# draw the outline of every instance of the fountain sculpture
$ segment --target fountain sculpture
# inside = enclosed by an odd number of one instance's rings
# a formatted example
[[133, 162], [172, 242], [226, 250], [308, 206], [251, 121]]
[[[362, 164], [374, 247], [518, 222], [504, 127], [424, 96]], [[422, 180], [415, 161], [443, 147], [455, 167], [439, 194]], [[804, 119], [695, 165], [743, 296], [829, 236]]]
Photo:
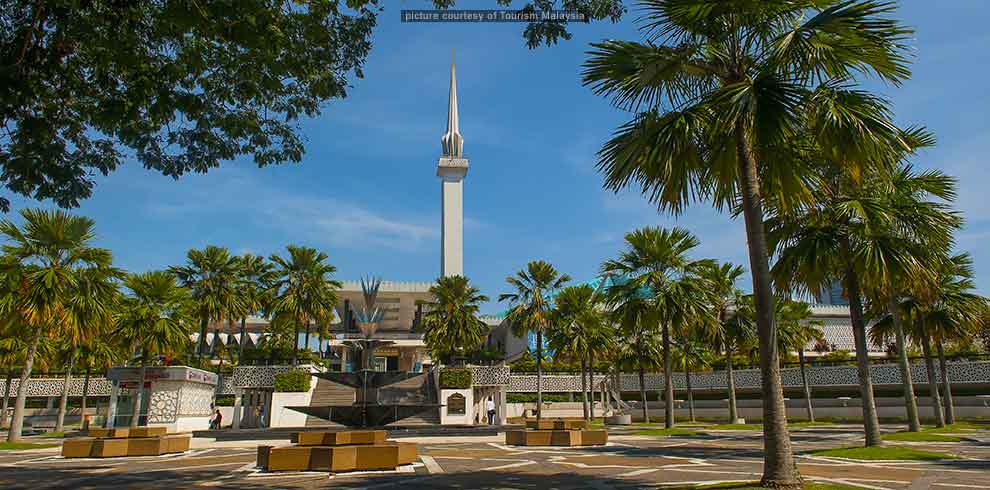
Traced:
[[[397, 371], [379, 371], [372, 369], [371, 363], [376, 349], [393, 344], [394, 342], [373, 338], [383, 318], [383, 311], [375, 305], [381, 282], [378, 278], [361, 279], [361, 285], [364, 305], [357, 315], [357, 324], [363, 338], [344, 342], [352, 351], [360, 353], [361, 369], [355, 372], [328, 372], [313, 374], [318, 378], [355, 388], [355, 402], [350, 405], [316, 406], [297, 406], [290, 409], [350, 427], [379, 427], [440, 407], [434, 401], [436, 393], [431, 377], [424, 373]], [[426, 375], [426, 380], [420, 388], [399, 388], [390, 386], [402, 381]]]

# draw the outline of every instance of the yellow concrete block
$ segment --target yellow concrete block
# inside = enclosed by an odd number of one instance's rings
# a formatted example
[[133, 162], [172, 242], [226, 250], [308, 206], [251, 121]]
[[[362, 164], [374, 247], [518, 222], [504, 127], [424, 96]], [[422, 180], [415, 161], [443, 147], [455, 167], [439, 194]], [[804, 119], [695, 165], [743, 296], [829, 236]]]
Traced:
[[555, 446], [577, 446], [581, 445], [581, 439], [582, 431], [576, 430], [555, 430], [550, 432], [550, 445]]
[[356, 449], [356, 470], [391, 470], [396, 468], [399, 464], [399, 449], [398, 445], [362, 445], [353, 447]]
[[539, 422], [535, 421], [527, 421], [526, 425], [528, 429], [537, 430], [574, 430], [586, 428], [586, 422], [582, 420], [542, 419]]
[[167, 449], [167, 441], [160, 437], [150, 437], [142, 438], [132, 437], [128, 439], [127, 456], [157, 456], [165, 453]]
[[129, 428], [112, 428], [108, 429], [92, 428], [87, 431], [88, 437], [103, 438], [125, 438], [129, 437]]
[[601, 445], [607, 444], [607, 431], [603, 429], [599, 429], [595, 430], [581, 430], [581, 440], [580, 445], [584, 446]]
[[90, 457], [96, 438], [77, 438], [75, 439], [68, 439], [63, 442], [61, 454], [66, 458], [81, 458]]
[[324, 447], [310, 446], [288, 446], [284, 447], [274, 447], [270, 449], [268, 460], [268, 467], [269, 471], [304, 471], [310, 469], [310, 461], [314, 452], [327, 451], [328, 449]]
[[386, 438], [386, 431], [380, 430], [371, 430], [369, 431], [349, 431], [350, 440], [349, 444], [361, 445], [372, 444], [380, 444], [385, 442]]
[[408, 442], [398, 442], [397, 444], [399, 448], [399, 459], [398, 463], [401, 465], [412, 464], [418, 459], [418, 448], [417, 444]]
[[329, 447], [330, 461], [328, 470], [334, 472], [354, 471], [357, 467], [357, 446], [337, 446], [335, 447]]
[[146, 437], [165, 436], [167, 433], [167, 427], [138, 427], [130, 430], [129, 437]]
[[191, 435], [187, 434], [175, 434], [162, 437], [166, 442], [166, 453], [181, 453], [189, 450], [191, 442]]
[[111, 439], [96, 439], [94, 442], [91, 454], [92, 457], [120, 457], [128, 455], [129, 439], [117, 438]]

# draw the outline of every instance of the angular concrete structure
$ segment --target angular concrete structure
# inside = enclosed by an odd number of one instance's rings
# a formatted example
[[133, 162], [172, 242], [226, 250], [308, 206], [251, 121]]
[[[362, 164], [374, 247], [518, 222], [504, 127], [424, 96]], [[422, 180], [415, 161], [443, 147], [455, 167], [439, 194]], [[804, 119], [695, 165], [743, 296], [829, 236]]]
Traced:
[[607, 441], [607, 431], [603, 429], [586, 429], [587, 423], [583, 420], [549, 419], [542, 419], [538, 421], [527, 421], [525, 430], [508, 430], [505, 434], [505, 441], [506, 445], [529, 446], [561, 446], [568, 447], [605, 445]]
[[393, 470], [402, 465], [412, 464], [418, 458], [418, 450], [416, 444], [403, 442], [387, 441], [385, 431], [305, 432], [296, 433], [292, 438], [298, 445], [277, 447], [267, 446], [259, 446], [257, 452], [257, 466], [266, 471], [317, 471], [340, 472], [367, 470]]
[[133, 429], [91, 429], [88, 433], [91, 437], [78, 438], [65, 440], [62, 446], [62, 456], [66, 458], [103, 458], [133, 456], [157, 456], [165, 454], [181, 453], [189, 450], [192, 435], [186, 434], [177, 434], [167, 435], [165, 427], [140, 427]]
[[442, 155], [438, 162], [437, 176], [441, 178], [442, 208], [441, 251], [441, 276], [464, 275], [463, 266], [463, 182], [468, 170], [468, 159], [463, 156], [463, 138], [459, 132], [459, 123], [456, 86], [455, 66], [452, 58], [450, 82], [447, 129], [442, 138]]

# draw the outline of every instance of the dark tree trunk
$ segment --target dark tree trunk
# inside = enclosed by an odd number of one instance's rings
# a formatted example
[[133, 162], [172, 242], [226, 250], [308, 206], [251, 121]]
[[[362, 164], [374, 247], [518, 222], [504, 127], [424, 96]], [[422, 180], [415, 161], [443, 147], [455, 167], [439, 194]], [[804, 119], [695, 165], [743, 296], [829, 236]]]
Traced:
[[955, 423], [954, 405], [951, 387], [951, 380], [948, 373], [947, 364], [944, 352], [943, 343], [941, 339], [936, 339], [935, 343], [939, 362], [939, 367], [942, 379], [942, 397], [945, 409], [945, 418], [946, 424], [951, 425]]
[[244, 365], [243, 358], [243, 354], [245, 342], [246, 318], [241, 316], [240, 323], [239, 339], [238, 352], [238, 362], [240, 365]]
[[920, 432], [921, 428], [910, 365], [907, 350], [907, 343], [899, 304], [892, 295], [888, 299], [888, 310], [891, 315], [895, 332], [895, 341], [898, 354], [898, 363], [902, 379], [903, 390], [909, 432]]
[[733, 424], [738, 420], [738, 416], [734, 378], [733, 363], [733, 351], [731, 347], [727, 345], [726, 350], [726, 371], [727, 387], [728, 401], [729, 419], [728, 423]]
[[806, 404], [806, 411], [809, 422], [815, 422], [812, 398], [811, 388], [807, 380], [805, 360], [804, 350], [804, 346], [802, 346], [798, 349], [800, 370], [803, 385]]
[[589, 391], [590, 395], [589, 406], [589, 412], [591, 420], [595, 420], [595, 411], [594, 407], [595, 401], [594, 376], [595, 369], [594, 368], [594, 356], [595, 355], [591, 354], [588, 361], [589, 365]]
[[140, 414], [140, 410], [142, 403], [142, 399], [145, 381], [144, 383], [146, 372], [146, 354], [142, 348], [141, 367], [140, 365], [137, 387], [135, 395], [132, 400], [132, 416], [130, 422], [130, 427], [135, 428], [139, 426]]
[[76, 349], [73, 347], [70, 353], [70, 357], [67, 364], [66, 372], [63, 379], [63, 383], [54, 432], [64, 432], [64, 421], [67, 409], [68, 388], [71, 378], [71, 372], [74, 366], [76, 354]]
[[641, 363], [638, 370], [639, 385], [641, 398], [644, 423], [650, 423], [648, 412], [648, 405], [647, 396], [645, 388], [644, 373], [644, 369]]
[[[293, 342], [293, 346], [292, 365], [295, 366], [298, 364], [299, 338], [299, 330], [302, 320], [298, 318], [294, 325]], [[361, 354], [364, 356], [364, 353]]]
[[305, 349], [309, 349], [310, 343], [310, 336], [311, 326], [309, 321], [307, 321], [305, 325], [304, 348]]
[[84, 381], [81, 400], [81, 419], [80, 426], [82, 429], [86, 429], [86, 416], [88, 396], [88, 390], [91, 374], [91, 366], [87, 365], [85, 370]]
[[542, 416], [542, 338], [542, 331], [538, 329], [536, 333], [537, 341], [537, 347], [536, 345], [537, 355], [536, 363], [537, 369], [537, 402], [536, 415], [537, 425], [540, 421]]
[[14, 373], [13, 369], [8, 369], [7, 373], [3, 399], [0, 406], [0, 427], [6, 427], [7, 423], [7, 412], [9, 405], [9, 400], [10, 390]]
[[777, 339], [766, 236], [763, 221], [762, 199], [757, 164], [744, 123], [740, 120], [735, 128], [739, 171], [739, 188], [746, 231], [750, 265], [753, 281], [753, 292], [756, 304], [763, 400], [764, 460], [764, 471], [761, 481], [762, 486], [774, 488], [801, 488], [801, 479], [794, 458], [787, 426], [786, 412], [778, 363]]
[[664, 324], [662, 328], [663, 355], [664, 371], [664, 380], [665, 384], [664, 391], [665, 417], [665, 428], [669, 429], [673, 427], [675, 421], [674, 406], [674, 390], [672, 373], [673, 369], [671, 355], [671, 347], [669, 331], [669, 326]]
[[931, 352], [929, 336], [925, 333], [921, 338], [922, 349], [925, 362], [928, 380], [928, 388], [935, 420], [936, 426], [940, 428], [945, 426], [945, 422], [939, 393], [938, 384]]
[[586, 377], [587, 371], [587, 361], [582, 358], [581, 365], [581, 380], [582, 402], [583, 416], [585, 420], [589, 420], [589, 410], [587, 392], [587, 381]]
[[691, 372], [690, 368], [686, 366], [685, 371], [685, 378], [686, 382], [687, 396], [689, 412], [689, 418], [692, 423], [696, 422], [695, 409], [693, 397], [693, 391], [691, 381]]
[[[866, 446], [879, 446], [883, 444], [881, 437], [870, 371], [870, 363], [868, 353], [869, 348], [863, 311], [862, 300], [858, 276], [851, 262], [847, 261], [845, 265], [845, 284], [850, 306], [850, 314], [856, 351], [857, 370], [860, 387], [866, 442]], [[843, 254], [850, 258], [852, 253], [848, 238], [844, 237], [841, 244]]]
[[8, 442], [19, 442], [22, 434], [24, 413], [26, 398], [26, 389], [33, 365], [41, 335], [41, 328], [36, 328], [32, 336], [21, 374], [18, 387], [13, 416], [7, 438]]
[[[202, 315], [200, 319], [200, 335], [199, 340], [197, 343], [197, 348], [196, 357], [197, 361], [200, 361], [204, 352], [206, 349], [206, 334], [208, 326], [209, 319], [207, 315]], [[199, 363], [198, 368], [202, 367], [202, 363]]]

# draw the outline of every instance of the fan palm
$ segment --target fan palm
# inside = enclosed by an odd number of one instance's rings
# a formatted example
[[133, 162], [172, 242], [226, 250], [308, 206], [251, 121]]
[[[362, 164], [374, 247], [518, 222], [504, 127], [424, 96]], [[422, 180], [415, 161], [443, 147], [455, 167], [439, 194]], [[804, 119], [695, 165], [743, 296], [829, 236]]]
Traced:
[[714, 349], [719, 349], [725, 354], [729, 418], [729, 423], [734, 423], [738, 418], [738, 412], [734, 376], [733, 356], [742, 346], [750, 343], [755, 336], [755, 314], [753, 310], [751, 298], [744, 300], [742, 292], [734, 285], [744, 273], [743, 267], [729, 263], [712, 263], [702, 269], [701, 274], [709, 290], [710, 306], [715, 322], [709, 336]]
[[112, 335], [122, 345], [133, 353], [137, 353], [140, 363], [137, 388], [132, 399], [132, 413], [130, 427], [138, 427], [144, 380], [147, 363], [155, 356], [163, 354], [172, 354], [184, 351], [189, 343], [189, 332], [187, 328], [187, 319], [183, 317], [184, 303], [193, 300], [189, 290], [178, 285], [174, 275], [165, 271], [153, 271], [140, 274], [132, 274], [125, 279], [124, 284], [129, 293], [123, 301], [122, 309]]
[[96, 369], [98, 371], [106, 370], [124, 360], [125, 354], [121, 347], [108, 340], [105, 336], [91, 338], [80, 346], [79, 358], [85, 372], [81, 402], [81, 414], [85, 419], [88, 402], [88, 392], [92, 370]]
[[238, 358], [243, 360], [243, 351], [245, 342], [246, 318], [249, 314], [256, 314], [264, 310], [268, 303], [269, 298], [266, 294], [273, 280], [273, 266], [263, 257], [248, 253], [241, 256], [239, 260], [240, 264], [238, 271], [240, 278], [239, 285], [240, 295], [244, 304], [245, 313], [240, 317], [240, 332], [238, 350]]
[[308, 330], [311, 321], [328, 322], [333, 318], [333, 309], [337, 302], [336, 290], [341, 287], [341, 283], [331, 277], [336, 271], [336, 267], [328, 263], [328, 255], [310, 247], [287, 245], [288, 257], [272, 254], [269, 259], [275, 266], [275, 279], [271, 288], [272, 301], [271, 308], [274, 315], [283, 315], [295, 321], [292, 365], [298, 364], [299, 336], [299, 329], [302, 325]]
[[610, 293], [611, 313], [612, 321], [619, 326], [621, 333], [618, 349], [614, 350], [613, 361], [619, 369], [619, 373], [629, 370], [637, 371], [638, 378], [643, 422], [650, 423], [649, 408], [645, 383], [645, 371], [660, 369], [663, 356], [662, 338], [658, 331], [660, 322], [657, 310], [647, 301], [641, 298], [622, 296], [630, 291], [611, 289]]
[[27, 209], [20, 212], [25, 224], [21, 227], [9, 220], [0, 220], [0, 232], [8, 242], [3, 247], [4, 256], [0, 260], [0, 315], [5, 323], [21, 325], [28, 333], [28, 342], [8, 442], [19, 441], [22, 430], [27, 381], [31, 372], [42, 336], [60, 336], [77, 340], [85, 334], [93, 319], [87, 315], [103, 315], [109, 308], [109, 304], [100, 304], [104, 296], [87, 298], [88, 287], [102, 281], [98, 288], [112, 288], [113, 278], [120, 272], [112, 268], [112, 257], [110, 251], [92, 246], [94, 222], [87, 218], [70, 215], [62, 211], [52, 211]]
[[538, 422], [542, 416], [542, 373], [543, 351], [543, 335], [551, 327], [553, 320], [553, 308], [550, 297], [561, 289], [566, 282], [570, 281], [570, 276], [560, 273], [550, 264], [541, 260], [528, 262], [526, 268], [517, 272], [514, 276], [507, 277], [505, 282], [516, 291], [499, 295], [498, 301], [507, 301], [512, 305], [506, 316], [512, 327], [513, 334], [519, 337], [526, 337], [533, 332], [536, 337], [537, 396], [537, 408], [536, 415]]
[[[873, 289], [891, 291], [892, 278], [902, 278], [910, 271], [919, 271], [918, 252], [905, 244], [939, 248], [947, 244], [959, 218], [946, 211], [942, 205], [924, 200], [924, 196], [931, 195], [941, 199], [951, 199], [954, 194], [945, 177], [934, 171], [917, 173], [908, 165], [877, 165], [860, 174], [854, 174], [836, 166], [826, 166], [822, 172], [824, 184], [816, 193], [816, 203], [802, 207], [798, 212], [771, 215], [766, 224], [778, 258], [772, 272], [781, 290], [803, 289], [816, 293], [835, 277], [841, 277], [849, 299], [863, 409], [867, 446], [880, 445], [881, 441], [870, 373], [863, 297]], [[905, 135], [909, 149], [931, 144], [931, 138], [921, 129]], [[901, 161], [907, 150], [895, 148], [889, 151], [888, 161], [895, 163]]]
[[188, 251], [186, 265], [169, 267], [168, 271], [176, 276], [181, 284], [190, 290], [195, 306], [200, 328], [196, 351], [197, 360], [201, 359], [203, 353], [208, 347], [206, 343], [207, 329], [211, 321], [222, 324], [223, 320], [238, 312], [244, 311], [244, 305], [238, 291], [241, 282], [238, 273], [240, 263], [237, 257], [230, 254], [228, 249], [211, 245], [202, 250], [192, 249]]
[[480, 304], [489, 300], [487, 296], [480, 294], [480, 290], [470, 284], [468, 278], [458, 275], [438, 277], [436, 283], [429, 288], [434, 301], [423, 303], [429, 309], [423, 316], [422, 326], [426, 330], [423, 339], [433, 358], [439, 360], [449, 356], [462, 358], [470, 351], [475, 349], [483, 343], [489, 327], [479, 318]]
[[[590, 378], [593, 386], [593, 362], [596, 352], [607, 352], [614, 343], [614, 336], [608, 331], [602, 309], [602, 299], [590, 285], [581, 285], [563, 288], [555, 299], [555, 312], [557, 317], [554, 322], [555, 326], [548, 334], [550, 348], [560, 356], [580, 360], [581, 369], [582, 401], [583, 414], [585, 419], [593, 418], [593, 411], [589, 403], [587, 378]], [[590, 404], [594, 403], [592, 395]]]
[[606, 41], [594, 45], [584, 71], [584, 82], [623, 109], [637, 112], [634, 120], [621, 127], [599, 153], [599, 168], [605, 175], [605, 186], [617, 191], [633, 183], [660, 208], [680, 212], [691, 200], [711, 198], [718, 207], [740, 205], [745, 220], [758, 322], [764, 400], [765, 465], [763, 485], [778, 487], [798, 487], [799, 481], [786, 427], [776, 348], [767, 243], [763, 227], [763, 195], [777, 195], [793, 203], [811, 197], [805, 173], [809, 166], [791, 156], [799, 119], [812, 103], [830, 108], [831, 119], [812, 133], [823, 146], [866, 152], [895, 138], [884, 115], [861, 109], [863, 100], [834, 82], [850, 80], [856, 74], [871, 73], [895, 84], [909, 77], [904, 43], [911, 31], [886, 17], [894, 8], [886, 2], [867, 0], [782, 0], [711, 2], [691, 0], [644, 0], [642, 29], [649, 42]]
[[626, 248], [616, 259], [606, 261], [602, 266], [602, 271], [622, 278], [610, 291], [614, 291], [612, 304], [630, 300], [637, 301], [637, 297], [642, 296], [648, 308], [654, 308], [662, 343], [662, 353], [665, 382], [665, 427], [670, 428], [674, 424], [673, 401], [672, 363], [670, 355], [671, 328], [677, 329], [688, 324], [703, 323], [701, 319], [710, 314], [706, 296], [708, 292], [699, 274], [710, 261], [690, 259], [688, 253], [701, 243], [691, 234], [682, 228], [664, 229], [653, 227], [645, 227], [627, 234], [625, 238]]
[[811, 321], [813, 314], [807, 303], [790, 300], [779, 300], [776, 304], [777, 310], [778, 340], [778, 348], [784, 352], [796, 351], [798, 354], [800, 370], [806, 405], [807, 416], [810, 422], [815, 422], [811, 388], [807, 379], [805, 361], [805, 349], [808, 344], [814, 342], [824, 342], [824, 337], [821, 329], [822, 321]]
[[689, 413], [689, 419], [692, 423], [696, 421], [692, 381], [692, 373], [707, 368], [711, 362], [711, 352], [698, 331], [690, 330], [679, 335], [679, 339], [674, 345], [674, 349], [672, 353], [673, 363], [677, 368], [685, 373], [685, 380]]

